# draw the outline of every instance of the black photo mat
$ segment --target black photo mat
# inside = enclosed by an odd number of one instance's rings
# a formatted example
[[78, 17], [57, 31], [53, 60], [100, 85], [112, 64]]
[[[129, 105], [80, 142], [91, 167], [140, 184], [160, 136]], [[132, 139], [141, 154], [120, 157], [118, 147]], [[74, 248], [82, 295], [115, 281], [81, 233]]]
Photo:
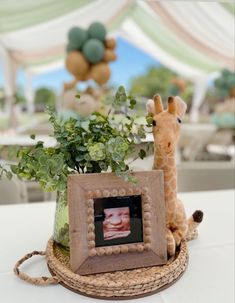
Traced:
[[[142, 204], [141, 195], [135, 195], [131, 196], [126, 196], [120, 197], [120, 196], [104, 198], [94, 198], [94, 211], [95, 233], [95, 241], [96, 247], [109, 246], [119, 245], [123, 244], [136, 243], [143, 242], [143, 234], [142, 211]], [[112, 233], [114, 238], [107, 238], [106, 235]], [[116, 226], [112, 227], [113, 221], [111, 221], [115, 219]], [[124, 231], [117, 231], [121, 228], [126, 230]], [[112, 222], [109, 223], [107, 229], [107, 221]], [[124, 221], [126, 223], [121, 223]], [[111, 228], [111, 232], [109, 228]]]

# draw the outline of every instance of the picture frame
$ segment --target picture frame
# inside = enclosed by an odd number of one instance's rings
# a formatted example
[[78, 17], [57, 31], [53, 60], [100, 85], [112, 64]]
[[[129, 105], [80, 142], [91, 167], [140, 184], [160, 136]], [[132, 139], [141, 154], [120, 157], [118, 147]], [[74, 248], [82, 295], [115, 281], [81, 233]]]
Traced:
[[70, 239], [70, 263], [72, 271], [80, 275], [84, 275], [152, 266], [164, 264], [167, 262], [167, 251], [165, 235], [165, 213], [163, 172], [159, 170], [132, 173], [137, 178], [137, 184], [126, 182], [121, 178], [112, 173], [107, 173], [76, 175], [68, 175], [69, 231]]

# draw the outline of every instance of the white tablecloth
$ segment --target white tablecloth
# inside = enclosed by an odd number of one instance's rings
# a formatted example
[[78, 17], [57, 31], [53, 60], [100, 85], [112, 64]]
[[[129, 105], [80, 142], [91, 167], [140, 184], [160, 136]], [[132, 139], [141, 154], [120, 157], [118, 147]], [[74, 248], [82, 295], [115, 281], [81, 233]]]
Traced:
[[[204, 221], [200, 226], [198, 239], [189, 243], [189, 252], [190, 258], [188, 267], [182, 278], [171, 287], [157, 294], [137, 300], [134, 302], [146, 303], [234, 303], [234, 191], [214, 191], [212, 192], [201, 192], [180, 194], [186, 208], [187, 213], [191, 214], [195, 209], [202, 209], [205, 214]], [[52, 235], [55, 204], [52, 202], [44, 203], [4, 206], [0, 206], [0, 302], [5, 303], [71, 303], [75, 302], [86, 303], [95, 303], [97, 300], [78, 295], [58, 285], [42, 287], [30, 285], [20, 280], [12, 272], [15, 262], [25, 254], [34, 250], [42, 250], [46, 247], [47, 239]], [[36, 257], [23, 266], [23, 270], [32, 275], [49, 275], [44, 257]], [[99, 300], [100, 303], [108, 301]], [[124, 303], [129, 301], [121, 301]]]
[[29, 135], [21, 135], [17, 134], [15, 135], [0, 135], [0, 146], [10, 146], [14, 145], [25, 146], [32, 146], [36, 145], [37, 142], [40, 141], [44, 142], [44, 147], [52, 147], [56, 146], [57, 142], [56, 139], [53, 138], [47, 135], [36, 135], [35, 139], [31, 139]]

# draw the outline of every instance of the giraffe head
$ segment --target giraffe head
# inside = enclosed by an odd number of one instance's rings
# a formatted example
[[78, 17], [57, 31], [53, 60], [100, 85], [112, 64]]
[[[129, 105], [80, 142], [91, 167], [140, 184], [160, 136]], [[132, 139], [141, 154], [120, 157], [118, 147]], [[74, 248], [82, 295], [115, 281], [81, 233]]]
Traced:
[[162, 101], [160, 95], [155, 95], [153, 100], [148, 100], [147, 107], [148, 113], [152, 115], [153, 119], [153, 131], [155, 146], [162, 155], [169, 155], [174, 154], [177, 143], [179, 138], [180, 130], [181, 119], [182, 119], [186, 111], [187, 106], [185, 102], [179, 97], [172, 97], [172, 96], [168, 98], [168, 108], [164, 111]]

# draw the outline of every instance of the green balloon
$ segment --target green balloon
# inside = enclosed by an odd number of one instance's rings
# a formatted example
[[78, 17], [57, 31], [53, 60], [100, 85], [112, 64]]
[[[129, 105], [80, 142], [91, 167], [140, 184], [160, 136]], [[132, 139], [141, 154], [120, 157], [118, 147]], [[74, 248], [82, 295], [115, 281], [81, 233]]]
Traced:
[[74, 46], [71, 42], [67, 44], [66, 49], [67, 52], [76, 51], [79, 49], [75, 46]]
[[106, 32], [107, 32], [105, 27], [102, 23], [98, 22], [95, 22], [91, 24], [88, 29], [88, 33], [89, 37], [97, 39], [101, 41], [104, 41], [106, 36]]
[[231, 89], [234, 85], [235, 87], [235, 73], [233, 76], [232, 74], [228, 77], [227, 82], [228, 80], [228, 85]]
[[88, 38], [88, 34], [87, 31], [79, 27], [74, 27], [70, 29], [68, 33], [69, 44], [73, 45], [77, 49], [81, 49], [83, 45]]
[[84, 44], [83, 49], [83, 53], [85, 57], [89, 62], [93, 64], [97, 63], [101, 61], [104, 55], [104, 46], [102, 42], [101, 42], [97, 39], [90, 39]]
[[225, 69], [223, 70], [222, 71], [222, 76], [225, 77], [229, 76], [231, 73], [229, 70]]

